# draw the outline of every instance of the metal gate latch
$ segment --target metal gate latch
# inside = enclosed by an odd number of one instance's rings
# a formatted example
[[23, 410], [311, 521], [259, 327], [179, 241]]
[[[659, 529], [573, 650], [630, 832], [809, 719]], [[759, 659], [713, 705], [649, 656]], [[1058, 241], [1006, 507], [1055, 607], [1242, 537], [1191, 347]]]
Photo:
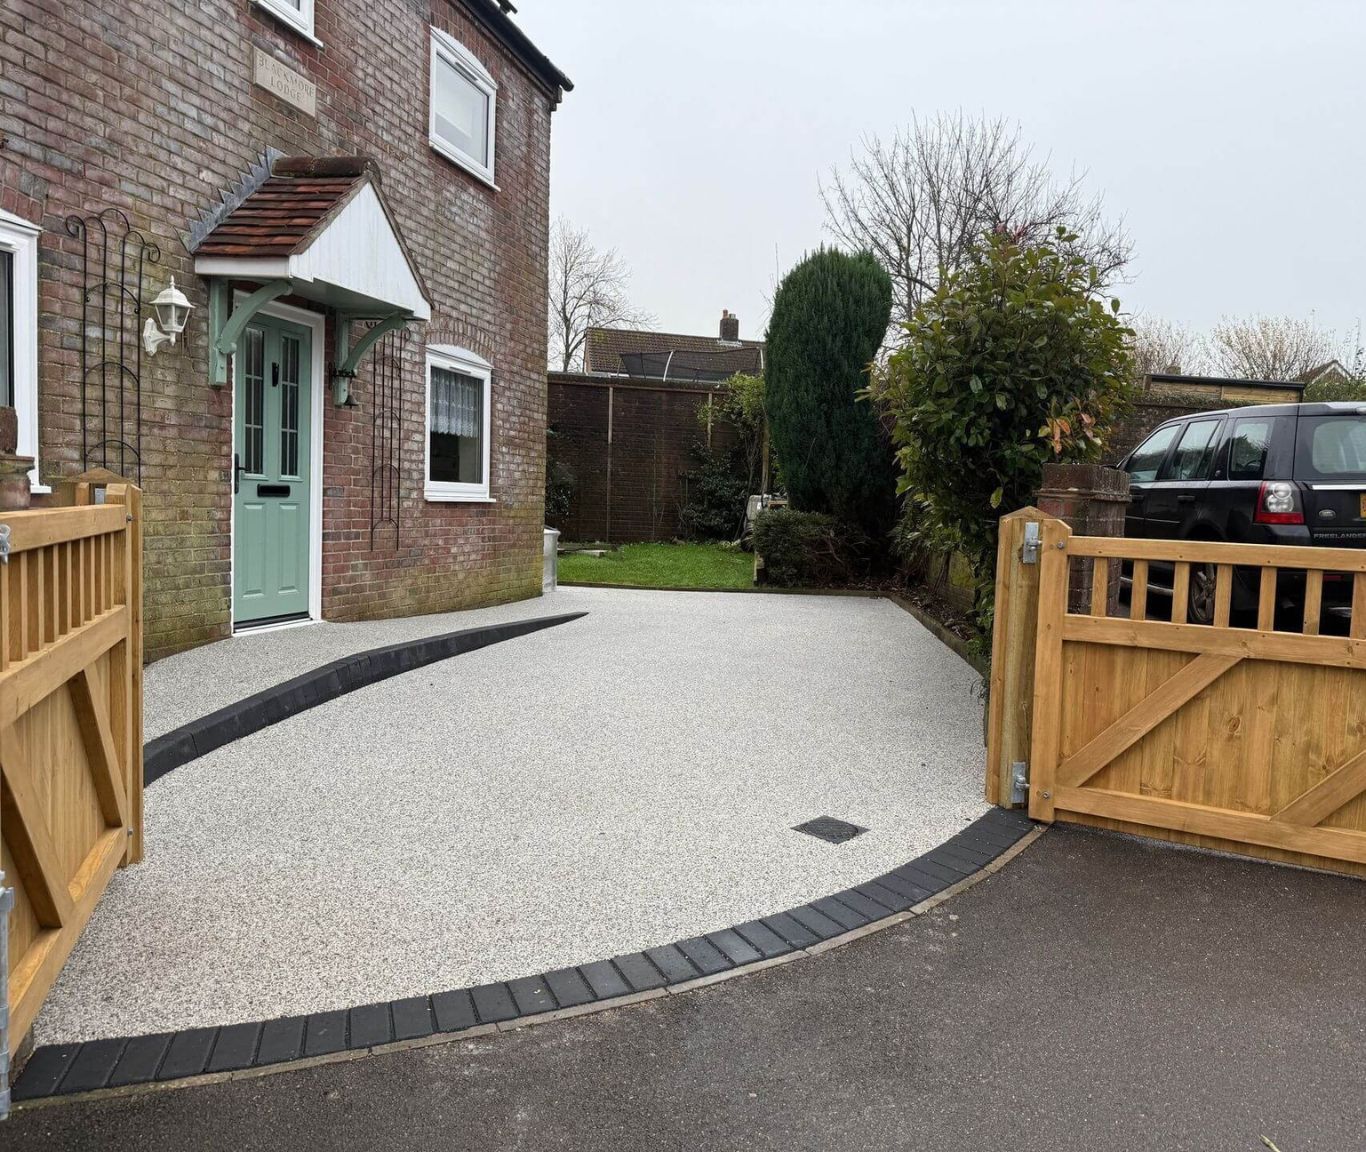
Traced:
[[5, 524], [0, 524], [0, 563], [8, 563], [10, 548], [11, 530], [9, 526]]
[[1021, 554], [1021, 560], [1023, 564], [1038, 564], [1041, 544], [1040, 524], [1035, 521], [1028, 521], [1024, 527], [1024, 537]]

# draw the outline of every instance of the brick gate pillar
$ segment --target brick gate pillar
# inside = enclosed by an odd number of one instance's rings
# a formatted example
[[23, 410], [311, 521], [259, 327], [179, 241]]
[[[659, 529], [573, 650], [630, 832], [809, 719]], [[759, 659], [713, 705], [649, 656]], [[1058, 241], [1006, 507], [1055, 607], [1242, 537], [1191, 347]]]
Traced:
[[[1129, 500], [1129, 481], [1126, 473], [1117, 469], [1091, 464], [1045, 464], [1037, 504], [1040, 510], [1067, 523], [1074, 533], [1081, 535], [1123, 537], [1124, 519]], [[1092, 559], [1088, 558], [1073, 566], [1069, 582], [1069, 611], [1085, 613], [1091, 612]], [[1119, 561], [1108, 561], [1111, 567], [1107, 584], [1108, 596], [1107, 615], [1116, 615], [1119, 590]]]
[[31, 493], [28, 473], [33, 468], [34, 459], [16, 455], [17, 439], [17, 414], [13, 408], [0, 407], [0, 512], [26, 509], [30, 507]]

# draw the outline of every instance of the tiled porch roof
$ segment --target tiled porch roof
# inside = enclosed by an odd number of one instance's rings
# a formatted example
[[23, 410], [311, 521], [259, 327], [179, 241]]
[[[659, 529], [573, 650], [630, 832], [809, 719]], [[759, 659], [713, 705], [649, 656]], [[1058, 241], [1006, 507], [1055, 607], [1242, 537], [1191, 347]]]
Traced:
[[254, 281], [289, 280], [293, 293], [357, 315], [387, 315], [394, 310], [405, 311], [418, 320], [430, 320], [432, 299], [382, 192], [379, 166], [360, 156], [290, 157], [275, 156], [268, 174], [262, 169], [234, 194], [241, 197], [220, 221], [203, 225], [209, 229], [194, 248], [195, 271], [201, 276]]
[[289, 256], [303, 251], [319, 231], [362, 185], [378, 175], [373, 163], [362, 157], [308, 158], [287, 157], [274, 162], [271, 176], [206, 236], [195, 252], [197, 257], [273, 258]]

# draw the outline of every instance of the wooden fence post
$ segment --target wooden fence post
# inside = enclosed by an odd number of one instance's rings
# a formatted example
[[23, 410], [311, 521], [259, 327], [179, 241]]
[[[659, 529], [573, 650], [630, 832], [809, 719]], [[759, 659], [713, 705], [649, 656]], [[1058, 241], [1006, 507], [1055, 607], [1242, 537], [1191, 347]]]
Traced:
[[106, 491], [106, 502], [126, 505], [127, 527], [123, 539], [122, 573], [129, 616], [129, 632], [125, 651], [128, 701], [127, 788], [130, 836], [123, 862], [125, 866], [143, 860], [143, 526], [141, 489], [130, 483], [109, 486]]
[[985, 795], [988, 803], [1011, 808], [1012, 765], [1029, 760], [1032, 728], [1032, 706], [1039, 580], [1039, 564], [1026, 564], [1021, 560], [1027, 524], [1044, 522], [1049, 518], [1032, 506], [1005, 516], [1000, 520], [988, 708], [988, 750]]

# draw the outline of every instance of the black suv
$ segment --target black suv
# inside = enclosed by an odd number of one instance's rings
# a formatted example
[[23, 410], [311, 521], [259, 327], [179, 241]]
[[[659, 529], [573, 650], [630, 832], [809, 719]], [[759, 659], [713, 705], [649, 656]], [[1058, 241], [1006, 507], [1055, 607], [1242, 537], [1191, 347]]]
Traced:
[[[1127, 536], [1334, 547], [1366, 547], [1366, 403], [1306, 403], [1265, 405], [1196, 414], [1163, 423], [1119, 464], [1130, 478], [1130, 500], [1125, 529]], [[1214, 567], [1192, 565], [1189, 619], [1197, 624], [1213, 620]], [[1323, 596], [1324, 618], [1346, 619], [1349, 614], [1351, 580], [1326, 574]], [[1238, 569], [1233, 591], [1235, 612], [1255, 609], [1258, 593], [1256, 570]], [[1277, 584], [1282, 607], [1292, 607], [1298, 592], [1293, 579]], [[1171, 576], [1153, 565], [1153, 590]]]

